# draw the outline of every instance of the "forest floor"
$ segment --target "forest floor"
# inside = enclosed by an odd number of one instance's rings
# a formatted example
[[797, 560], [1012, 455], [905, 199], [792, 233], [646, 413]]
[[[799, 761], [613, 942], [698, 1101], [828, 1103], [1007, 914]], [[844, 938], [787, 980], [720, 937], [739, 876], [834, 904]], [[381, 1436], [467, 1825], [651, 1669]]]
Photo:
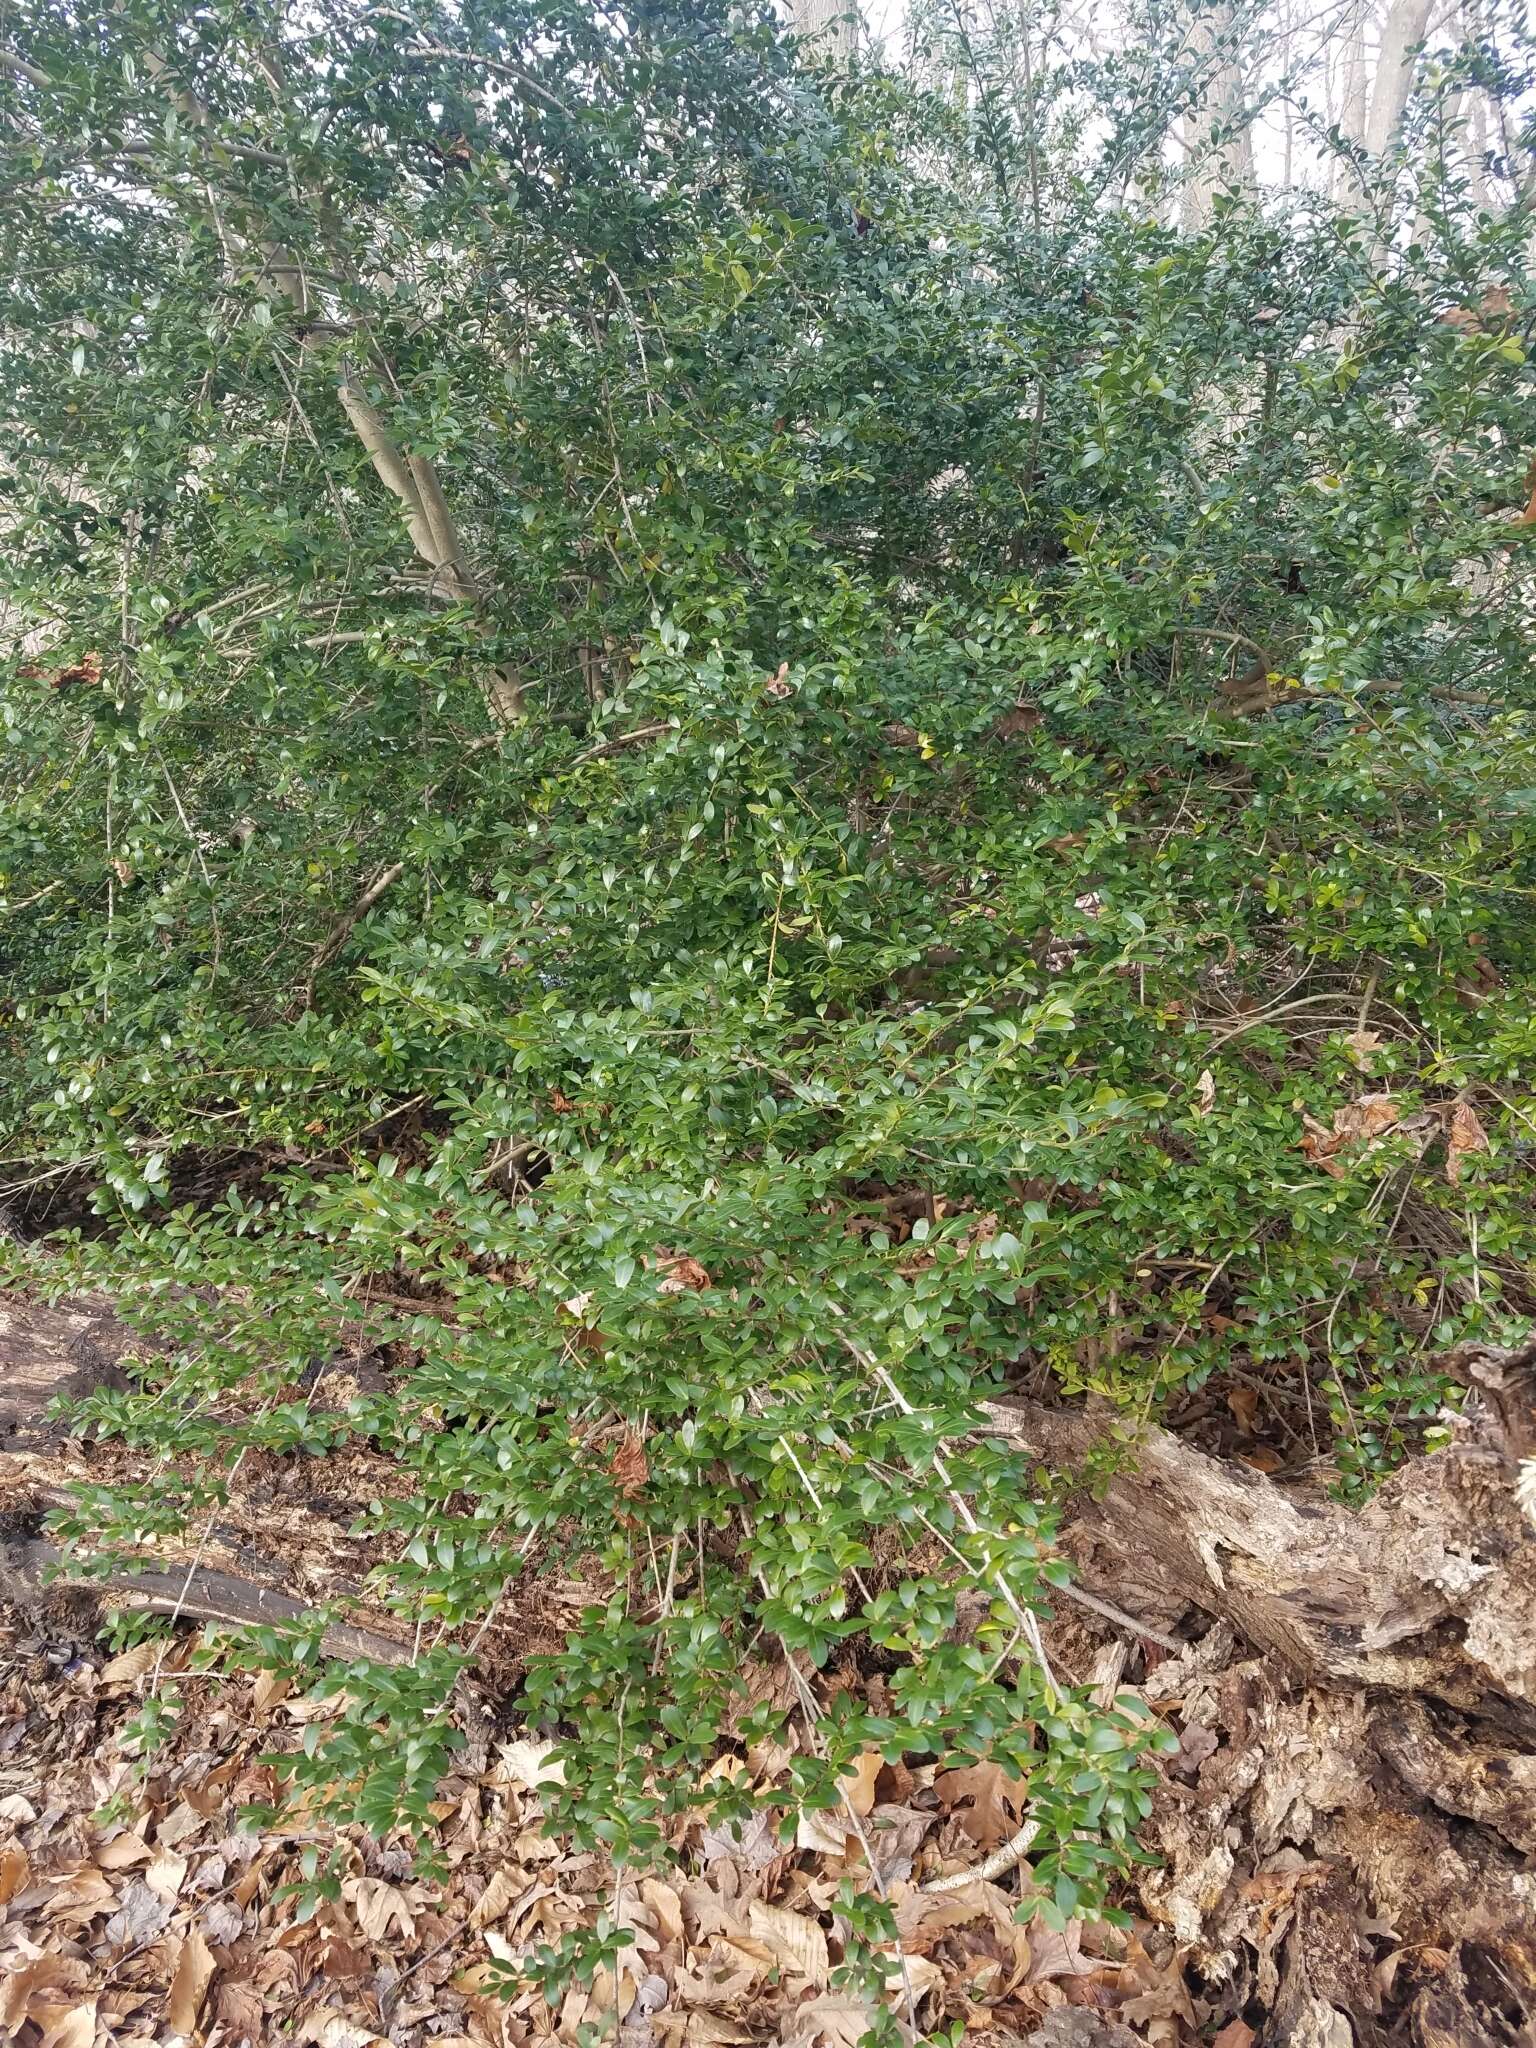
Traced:
[[[1154, 1432], [1143, 1478], [1121, 1476], [1072, 1523], [1067, 1546], [1116, 1618], [1066, 1601], [1045, 1630], [1052, 1663], [1074, 1683], [1140, 1696], [1180, 1740], [1165, 1761], [1144, 1843], [1154, 1859], [1120, 1890], [1131, 1931], [1084, 1923], [1059, 1934], [1013, 1917], [1031, 1882], [1027, 1862], [942, 1892], [925, 1887], [981, 1865], [1018, 1831], [1024, 1788], [993, 1765], [955, 1771], [868, 1756], [846, 1782], [847, 1814], [799, 1813], [787, 1842], [760, 1816], [741, 1836], [688, 1822], [648, 1874], [570, 1850], [540, 1826], [550, 1747], [508, 1714], [519, 1673], [603, 1588], [536, 1576], [485, 1635], [454, 1710], [463, 1739], [434, 1808], [433, 1870], [403, 1839], [379, 1843], [291, 1808], [272, 1826], [246, 1817], [276, 1794], [275, 1759], [343, 1704], [297, 1697], [284, 1683], [207, 1668], [199, 1653], [217, 1622], [328, 1597], [365, 1574], [353, 1521], [401, 1477], [368, 1449], [244, 1462], [198, 1551], [161, 1557], [158, 1604], [179, 1609], [174, 1634], [115, 1653], [101, 1639], [102, 1609], [130, 1596], [43, 1585], [41, 1514], [68, 1484], [151, 1477], [122, 1446], [66, 1437], [37, 1410], [36, 1389], [111, 1375], [112, 1319], [98, 1304], [57, 1311], [18, 1303], [0, 1321], [0, 1341], [20, 1393], [0, 1416], [0, 1849], [0, 2038], [24, 2048], [103, 2048], [111, 2042], [318, 2043], [321, 2048], [616, 2041], [619, 2048], [783, 2042], [786, 2048], [853, 2048], [870, 2024], [869, 2005], [837, 1982], [840, 1884], [877, 1885], [896, 1907], [886, 2002], [909, 2036], [1038, 2043], [1040, 2048], [1335, 2047], [1399, 2040], [1431, 2048], [1511, 2048], [1536, 2039], [1536, 1539], [1487, 1472], [1530, 1425], [1530, 1361], [1505, 1356], [1477, 1367], [1487, 1410], [1468, 1455], [1409, 1461], [1366, 1515], [1350, 1518], [1305, 1477], [1288, 1486], [1207, 1432], [1208, 1452]], [[551, 2002], [519, 1969], [531, 1952], [603, 1917], [633, 1933], [617, 1968]], [[855, 1652], [803, 1680], [822, 1697], [852, 1687], [880, 1710], [884, 1676]], [[722, 1757], [714, 1768], [762, 1788], [781, 1782], [789, 1752], [764, 1745]], [[141, 1756], [142, 1711], [149, 1696], [179, 1707], [167, 1740]], [[339, 1873], [338, 1894], [315, 1905], [295, 1889], [319, 1856]], [[1003, 1422], [1027, 1435], [1082, 1425], [1023, 1405]], [[792, 1705], [797, 1681], [768, 1662], [752, 1674], [761, 1695]], [[404, 1658], [413, 1650], [379, 1617], [374, 1649]], [[321, 1398], [344, 1404], [357, 1378], [340, 1367]]]

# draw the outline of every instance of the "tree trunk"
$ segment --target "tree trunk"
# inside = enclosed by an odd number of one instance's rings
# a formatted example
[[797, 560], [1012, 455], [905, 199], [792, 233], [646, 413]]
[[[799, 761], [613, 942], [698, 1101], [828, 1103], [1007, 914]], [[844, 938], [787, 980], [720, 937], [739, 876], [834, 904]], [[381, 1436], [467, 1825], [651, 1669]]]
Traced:
[[1252, 130], [1243, 108], [1243, 78], [1234, 13], [1229, 0], [1198, 16], [1190, 37], [1206, 87], [1201, 107], [1187, 115], [1185, 126], [1190, 161], [1184, 191], [1184, 226], [1189, 232], [1201, 232], [1210, 222], [1216, 194], [1225, 189], [1251, 189], [1254, 171]]
[[1365, 134], [1365, 144], [1372, 156], [1381, 159], [1396, 144], [1413, 80], [1413, 53], [1427, 31], [1431, 0], [1394, 0], [1384, 21]]
[[791, 24], [795, 34], [812, 40], [813, 53], [818, 57], [845, 64], [854, 52], [855, 25], [852, 12], [856, 0], [791, 0]]
[[[1364, 148], [1368, 109], [1365, 39], [1370, 7], [1362, 0], [1349, 23], [1342, 70], [1337, 126], [1344, 139], [1359, 148]], [[1335, 197], [1357, 185], [1357, 179], [1336, 156], [1333, 161], [1330, 188]]]

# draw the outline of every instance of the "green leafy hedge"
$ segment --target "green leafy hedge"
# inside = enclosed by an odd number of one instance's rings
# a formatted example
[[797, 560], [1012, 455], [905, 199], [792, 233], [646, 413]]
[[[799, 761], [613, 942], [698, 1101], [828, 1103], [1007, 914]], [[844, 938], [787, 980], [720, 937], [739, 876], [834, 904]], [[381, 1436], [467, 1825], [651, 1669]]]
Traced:
[[[818, 83], [743, 9], [657, 4], [624, 35], [585, 5], [265, 25], [235, 7], [185, 17], [133, 0], [82, 40], [25, 6], [4, 93], [26, 140], [6, 195], [14, 278], [0, 361], [18, 431], [4, 465], [15, 654], [4, 679], [5, 1123], [17, 1274], [110, 1288], [147, 1330], [142, 1391], [94, 1398], [89, 1417], [167, 1460], [168, 1486], [84, 1502], [72, 1526], [98, 1550], [208, 1511], [242, 1452], [314, 1458], [353, 1435], [397, 1456], [415, 1490], [374, 1506], [378, 1593], [420, 1625], [412, 1667], [346, 1671], [350, 1708], [294, 1765], [298, 1781], [376, 1830], [425, 1818], [475, 1631], [537, 1571], [586, 1577], [595, 1601], [563, 1652], [531, 1668], [523, 1707], [563, 1737], [555, 1823], [626, 1860], [651, 1856], [720, 1748], [819, 1712], [785, 1801], [826, 1805], [860, 1749], [998, 1759], [1027, 1778], [1051, 1914], [1097, 1902], [1146, 1810], [1148, 1725], [1099, 1708], [1040, 1652], [1062, 1486], [975, 1428], [977, 1397], [1022, 1383], [1099, 1396], [1135, 1422], [1230, 1374], [1311, 1418], [1291, 1449], [1361, 1488], [1433, 1421], [1438, 1347], [1528, 1314], [1533, 736], [1524, 501], [1529, 222], [1478, 213], [1422, 150], [1408, 166], [1437, 226], [1380, 268], [1362, 226], [1315, 202], [1225, 207], [1198, 237], [1098, 203], [1089, 141], [1051, 139], [1039, 212], [977, 178], [1002, 145], [881, 74]], [[435, 567], [336, 385], [364, 394], [400, 462], [441, 484], [460, 546]], [[320, 1414], [305, 1375], [359, 1341], [391, 1346], [391, 1394]], [[753, 1665], [781, 1657], [884, 1674], [879, 1714], [856, 1687], [753, 1706]], [[305, 1642], [255, 1646], [316, 1668], [319, 1623]], [[1496, 283], [1510, 308], [1447, 322]]]

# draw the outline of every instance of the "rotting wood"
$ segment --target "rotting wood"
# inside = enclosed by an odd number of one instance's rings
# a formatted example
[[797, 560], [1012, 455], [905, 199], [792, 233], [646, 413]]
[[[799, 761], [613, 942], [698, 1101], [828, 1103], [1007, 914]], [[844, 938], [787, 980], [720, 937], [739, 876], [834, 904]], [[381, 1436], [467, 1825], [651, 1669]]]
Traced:
[[120, 1361], [133, 1349], [134, 1339], [105, 1302], [87, 1296], [52, 1309], [14, 1295], [0, 1298], [0, 1453], [37, 1447], [63, 1434], [47, 1412], [55, 1398], [78, 1399], [103, 1385], [120, 1389], [128, 1385]]
[[[1156, 1429], [1138, 1434], [1101, 1490], [1084, 1484], [1068, 1508], [1065, 1539], [1086, 1581], [1194, 1638], [1128, 1689], [1182, 1733], [1179, 1756], [1167, 1760], [1143, 1839], [1156, 1860], [1134, 1877], [1141, 1913], [1197, 1965], [1214, 2018], [1265, 2013], [1264, 2048], [1319, 2048], [1380, 2042], [1383, 1996], [1400, 1966], [1420, 1985], [1405, 2003], [1415, 2048], [1504, 2048], [1536, 2037], [1536, 1874], [1536, 1536], [1515, 1499], [1515, 1473], [1536, 1442], [1536, 1342], [1510, 1350], [1466, 1345], [1438, 1361], [1469, 1393], [1452, 1447], [1410, 1460], [1356, 1513], [1304, 1478], [1289, 1484], [1212, 1459]], [[1114, 1413], [1014, 1401], [987, 1404], [986, 1419], [1057, 1473], [1081, 1469], [1118, 1427]]]
[[[56, 1483], [68, 1433], [48, 1412], [56, 1399], [76, 1400], [103, 1385], [127, 1386], [121, 1363], [138, 1341], [101, 1298], [79, 1296], [54, 1307], [14, 1295], [0, 1301], [0, 1514], [11, 1533], [0, 1533], [0, 1598], [27, 1609], [61, 1593], [103, 1596], [113, 1605], [232, 1626], [288, 1626], [302, 1620], [315, 1606], [271, 1583], [209, 1564], [170, 1564], [89, 1579], [68, 1577], [69, 1553], [35, 1534], [42, 1514], [68, 1500], [67, 1491]], [[399, 1663], [409, 1660], [409, 1646], [367, 1625], [338, 1622], [328, 1628], [322, 1644], [328, 1656]], [[358, 1596], [354, 1587], [337, 1584], [331, 1596], [348, 1602]], [[282, 1568], [255, 1558], [253, 1568], [280, 1576]]]
[[[236, 1628], [256, 1626], [287, 1627], [303, 1621], [313, 1606], [274, 1588], [202, 1565], [136, 1572], [117, 1569], [98, 1579], [49, 1578], [53, 1572], [68, 1572], [69, 1552], [41, 1538], [0, 1543], [0, 1596], [20, 1606], [31, 1606], [54, 1590], [76, 1590], [108, 1599], [113, 1606]], [[361, 1625], [337, 1622], [327, 1628], [321, 1643], [326, 1656], [401, 1664], [410, 1661], [410, 1645]]]
[[[1138, 1611], [1168, 1615], [1188, 1604], [1220, 1618], [1311, 1682], [1374, 1687], [1436, 1700], [1536, 1741], [1536, 1534], [1515, 1501], [1514, 1475], [1532, 1440], [1534, 1344], [1516, 1352], [1469, 1346], [1441, 1362], [1471, 1390], [1459, 1439], [1443, 1453], [1409, 1460], [1358, 1513], [1307, 1485], [1292, 1489], [1243, 1466], [1220, 1463], [1160, 1430], [1148, 1429], [1126, 1445], [1126, 1468], [1074, 1505], [1074, 1527], [1083, 1580]], [[988, 1426], [1017, 1440], [1057, 1472], [1082, 1465], [1115, 1427], [1112, 1415], [1011, 1401], [984, 1404]]]

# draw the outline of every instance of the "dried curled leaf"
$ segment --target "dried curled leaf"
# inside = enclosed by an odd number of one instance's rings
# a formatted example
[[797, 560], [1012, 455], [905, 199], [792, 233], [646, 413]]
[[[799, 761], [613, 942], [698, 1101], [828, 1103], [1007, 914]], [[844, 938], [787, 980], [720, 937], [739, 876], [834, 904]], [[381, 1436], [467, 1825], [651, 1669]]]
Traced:
[[787, 1971], [819, 1987], [827, 1985], [830, 1971], [829, 1952], [825, 1933], [818, 1922], [784, 1908], [753, 1900], [748, 1907], [749, 1925], [752, 1936], [766, 1945], [778, 1963]]
[[181, 1944], [166, 2004], [166, 2026], [171, 2033], [189, 2037], [193, 2034], [217, 1966], [208, 1945], [199, 1931], [193, 1927]]
[[1445, 1167], [1446, 1179], [1453, 1186], [1459, 1183], [1463, 1161], [1468, 1155], [1489, 1152], [1490, 1146], [1487, 1135], [1470, 1103], [1459, 1099], [1452, 1107], [1448, 1123]]
[[1345, 1170], [1336, 1157], [1345, 1147], [1356, 1145], [1373, 1146], [1402, 1122], [1402, 1105], [1390, 1094], [1380, 1092], [1366, 1094], [1334, 1111], [1331, 1129], [1309, 1115], [1303, 1115], [1304, 1132], [1299, 1148], [1311, 1159], [1334, 1177], [1342, 1178]]
[[657, 1290], [659, 1295], [667, 1296], [690, 1292], [702, 1292], [711, 1286], [711, 1276], [698, 1260], [688, 1255], [673, 1252], [663, 1247], [658, 1247], [653, 1258], [646, 1260], [645, 1264], [659, 1275]]
[[649, 1478], [649, 1467], [643, 1442], [633, 1431], [627, 1433], [611, 1458], [607, 1469], [621, 1497], [630, 1502], [642, 1497]]

